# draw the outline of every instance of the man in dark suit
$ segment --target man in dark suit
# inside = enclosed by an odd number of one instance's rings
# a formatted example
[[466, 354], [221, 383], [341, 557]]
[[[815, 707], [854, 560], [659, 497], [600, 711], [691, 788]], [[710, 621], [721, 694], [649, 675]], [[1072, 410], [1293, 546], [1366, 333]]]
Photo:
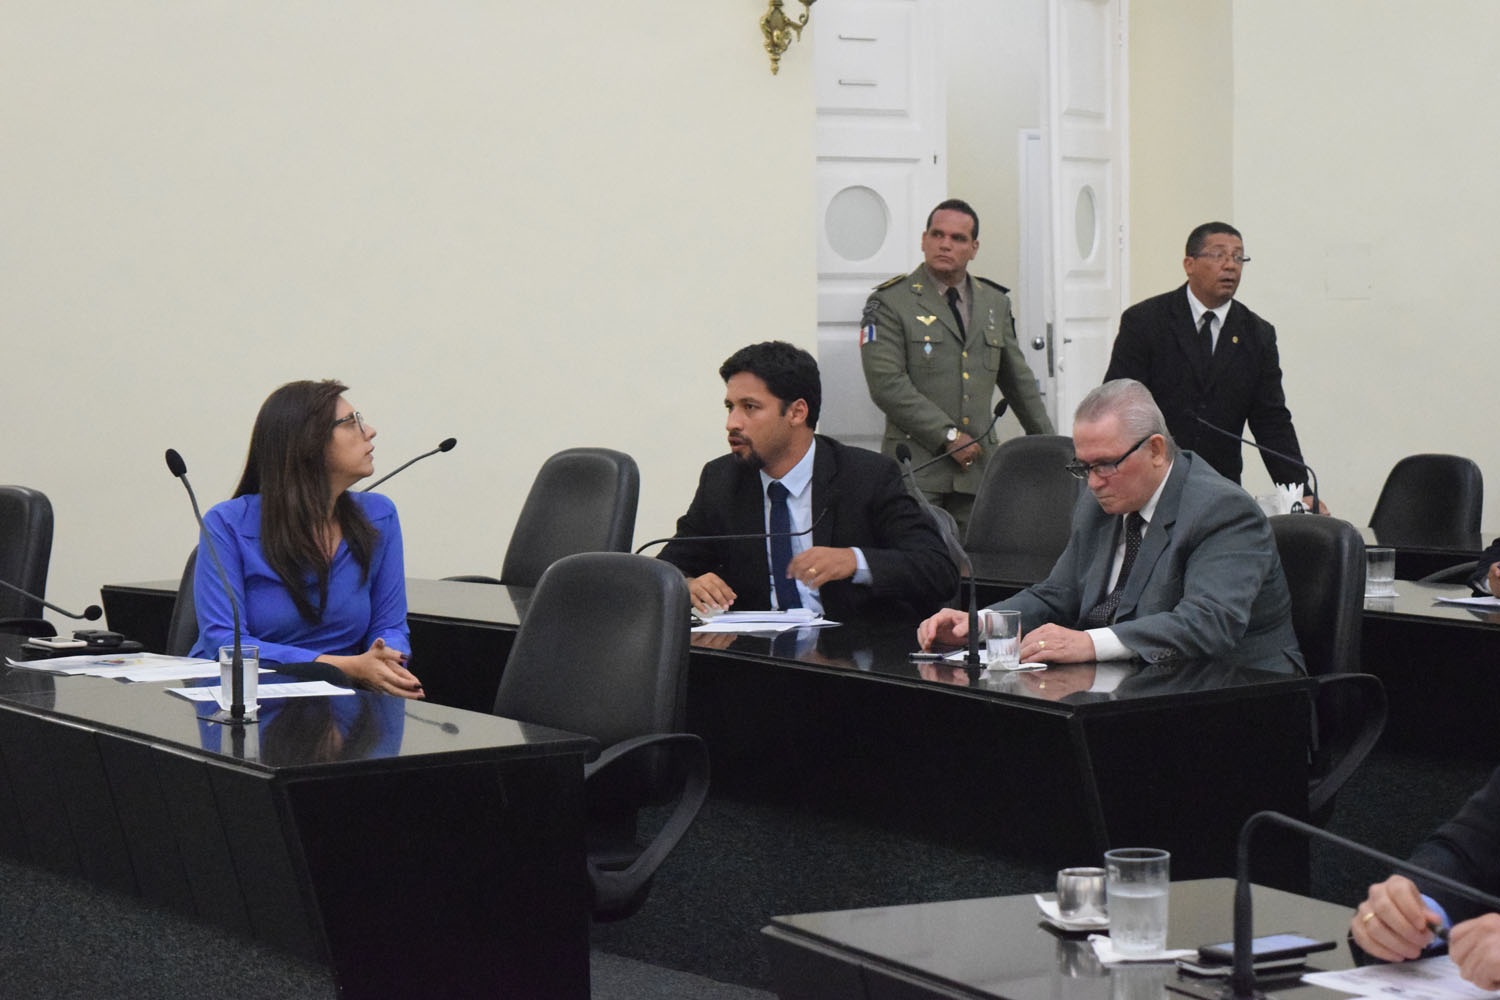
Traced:
[[[1351, 920], [1351, 938], [1369, 957], [1392, 962], [1418, 958], [1440, 943], [1433, 928], [1449, 930], [1449, 952], [1464, 978], [1485, 990], [1500, 989], [1500, 913], [1488, 912], [1480, 905], [1436, 886], [1426, 886], [1400, 875], [1395, 875], [1373, 886]], [[1412, 863], [1490, 894], [1500, 893], [1500, 769], [1457, 813], [1421, 845], [1411, 858]]]
[[[814, 433], [822, 399], [817, 362], [804, 350], [780, 341], [747, 346], [730, 357], [719, 369], [725, 383], [726, 429], [731, 453], [707, 463], [688, 511], [677, 522], [677, 536], [660, 554], [684, 572], [696, 609], [810, 608], [836, 620], [895, 617], [915, 621], [955, 595], [959, 575], [933, 523], [903, 487], [897, 465], [888, 458]], [[776, 533], [782, 537], [691, 541], [685, 536]]]
[[1274, 327], [1233, 298], [1247, 262], [1240, 233], [1227, 223], [1211, 222], [1194, 228], [1187, 241], [1184, 265], [1188, 283], [1173, 291], [1143, 301], [1124, 311], [1105, 379], [1134, 378], [1150, 389], [1178, 446], [1201, 456], [1224, 477], [1238, 484], [1242, 469], [1241, 445], [1226, 435], [1204, 426], [1195, 416], [1239, 438], [1248, 423], [1256, 443], [1296, 459], [1292, 462], [1261, 453], [1273, 482], [1307, 484], [1300, 448], [1285, 399]]
[[[1089, 393], [1076, 410], [1073, 428], [1075, 459], [1068, 469], [1090, 486], [1074, 507], [1069, 542], [1046, 580], [992, 607], [1022, 612], [1021, 659], [1032, 662], [1070, 663], [1135, 658], [1154, 664], [1184, 658], [1206, 658], [1225, 668], [1247, 667], [1298, 674], [1305, 669], [1291, 621], [1291, 597], [1268, 521], [1253, 499], [1190, 452], [1178, 451], [1149, 392], [1138, 381], [1111, 380]], [[924, 649], [936, 642], [957, 644], [967, 640], [967, 614], [947, 608], [920, 625], [917, 638]]]
[[1469, 581], [1476, 594], [1487, 594], [1500, 596], [1500, 539], [1496, 539], [1479, 557], [1475, 571]]

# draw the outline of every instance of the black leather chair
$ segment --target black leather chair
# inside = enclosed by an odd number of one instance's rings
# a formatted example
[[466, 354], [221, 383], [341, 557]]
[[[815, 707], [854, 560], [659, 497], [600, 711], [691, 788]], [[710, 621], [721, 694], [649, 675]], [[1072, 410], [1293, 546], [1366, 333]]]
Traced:
[[1370, 525], [1381, 545], [1444, 548], [1477, 551], [1483, 546], [1480, 539], [1483, 486], [1481, 471], [1474, 461], [1460, 456], [1440, 454], [1417, 454], [1398, 460], [1385, 481], [1371, 517]]
[[630, 455], [609, 449], [587, 447], [564, 450], [548, 458], [537, 474], [512, 533], [499, 579], [482, 575], [451, 576], [444, 579], [534, 587], [547, 567], [561, 557], [584, 552], [629, 552], [633, 538], [639, 491], [639, 467]]
[[965, 550], [976, 556], [983, 556], [986, 565], [999, 567], [1006, 580], [1029, 583], [1044, 580], [1067, 544], [1073, 507], [1081, 484], [1064, 469], [1074, 457], [1072, 438], [1062, 435], [1030, 435], [1006, 440], [990, 456], [971, 513], [965, 539]]
[[[49, 567], [53, 532], [53, 512], [49, 499], [42, 492], [22, 486], [0, 486], [0, 579], [40, 597], [44, 597]], [[55, 635], [55, 629], [41, 618], [43, 611], [41, 603], [0, 587], [0, 631], [47, 636]]]
[[[605, 748], [585, 767], [590, 836], [588, 866], [594, 892], [594, 917], [604, 920], [628, 917], [643, 902], [655, 871], [689, 827], [707, 795], [709, 765], [706, 745], [695, 735], [683, 733], [689, 644], [689, 598], [686, 583], [676, 568], [653, 558], [622, 553], [586, 553], [562, 557], [542, 575], [502, 676], [493, 709], [497, 715], [589, 735]], [[664, 804], [676, 797], [678, 802], [658, 832], [644, 847], [637, 842], [636, 813], [643, 806]]]
[[164, 651], [168, 656], [188, 656], [198, 636], [194, 592], [195, 568], [197, 552], [196, 547], [188, 556], [174, 603]]
[[1310, 675], [1320, 682], [1315, 711], [1312, 777], [1309, 792], [1309, 812], [1316, 822], [1326, 822], [1331, 814], [1334, 796], [1373, 748], [1384, 727], [1387, 708], [1383, 687], [1377, 678], [1359, 672], [1365, 568], [1364, 544], [1359, 530], [1347, 522], [1329, 516], [1293, 514], [1269, 518], [1291, 594], [1293, 626]]

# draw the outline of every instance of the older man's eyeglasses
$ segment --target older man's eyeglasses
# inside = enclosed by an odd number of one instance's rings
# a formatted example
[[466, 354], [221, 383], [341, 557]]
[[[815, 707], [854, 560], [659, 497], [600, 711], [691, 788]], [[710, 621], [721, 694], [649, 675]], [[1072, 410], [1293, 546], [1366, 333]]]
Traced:
[[1251, 258], [1240, 253], [1228, 251], [1221, 249], [1212, 249], [1192, 255], [1197, 258], [1210, 260], [1217, 264], [1221, 264], [1230, 259], [1237, 265], [1243, 265], [1250, 262]]
[[1149, 434], [1135, 443], [1131, 448], [1117, 458], [1105, 461], [1092, 463], [1084, 463], [1076, 458], [1065, 466], [1066, 470], [1077, 479], [1086, 481], [1092, 473], [1098, 473], [1103, 479], [1114, 475], [1118, 471], [1119, 466], [1151, 438], [1155, 434]]
[[366, 429], [360, 412], [356, 411], [334, 421], [333, 428], [335, 429], [341, 425], [351, 423], [357, 428], [359, 435], [366, 436]]

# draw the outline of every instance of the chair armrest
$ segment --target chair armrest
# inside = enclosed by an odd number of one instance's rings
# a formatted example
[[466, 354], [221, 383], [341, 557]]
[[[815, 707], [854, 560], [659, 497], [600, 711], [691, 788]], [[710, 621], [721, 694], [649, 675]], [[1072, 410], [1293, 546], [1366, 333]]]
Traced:
[[51, 623], [39, 618], [13, 617], [0, 618], [0, 632], [35, 637], [51, 637], [57, 635], [56, 629]]
[[479, 583], [497, 585], [501, 584], [502, 581], [497, 578], [485, 575], [471, 575], [464, 575], [448, 576], [441, 579], [446, 581]]
[[595, 890], [595, 910], [610, 910], [632, 897], [650, 878], [687, 831], [706, 799], [709, 785], [709, 758], [706, 743], [697, 735], [685, 733], [649, 734], [628, 739], [607, 748], [584, 769], [586, 781], [619, 760], [648, 747], [675, 744], [686, 766], [682, 792], [670, 815], [640, 855], [626, 868], [616, 871], [603, 870], [590, 860], [588, 864], [589, 874]]
[[1358, 733], [1348, 739], [1346, 747], [1336, 753], [1336, 762], [1326, 774], [1314, 780], [1309, 789], [1309, 815], [1316, 816], [1327, 806], [1337, 792], [1369, 754], [1383, 731], [1387, 717], [1387, 698], [1380, 680], [1373, 675], [1358, 673], [1345, 673], [1318, 676], [1313, 678], [1318, 684], [1318, 698], [1333, 685], [1340, 685], [1357, 693], [1362, 703], [1361, 724]]
[[1478, 562], [1473, 560], [1458, 564], [1441, 569], [1420, 578], [1415, 582], [1432, 583], [1465, 582], [1473, 575], [1478, 566]]

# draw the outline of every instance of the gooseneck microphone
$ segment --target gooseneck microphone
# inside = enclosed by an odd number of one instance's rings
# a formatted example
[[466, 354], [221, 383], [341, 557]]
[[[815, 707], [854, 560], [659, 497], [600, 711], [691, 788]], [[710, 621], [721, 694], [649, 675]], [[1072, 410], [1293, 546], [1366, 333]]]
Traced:
[[211, 721], [239, 725], [258, 722], [255, 712], [247, 713], [244, 703], [244, 672], [241, 641], [241, 616], [239, 604], [229, 583], [210, 534], [206, 529], [195, 494], [188, 479], [185, 462], [177, 451], [169, 448], [165, 453], [165, 459], [170, 472], [182, 482], [189, 496], [202, 541], [207, 547], [222, 587], [233, 611], [234, 640], [231, 667], [231, 704], [227, 713], [221, 710], [208, 717]]
[[1251, 835], [1262, 822], [1269, 822], [1326, 842], [1388, 865], [1394, 870], [1443, 888], [1500, 912], [1500, 898], [1477, 890], [1451, 878], [1383, 853], [1315, 826], [1274, 811], [1260, 811], [1249, 817], [1241, 828], [1237, 849], [1237, 872], [1233, 916], [1233, 970], [1227, 986], [1221, 994], [1221, 1000], [1252, 1000], [1265, 997], [1256, 988], [1252, 949], [1253, 922], [1249, 875], [1249, 850]]
[[[975, 677], [982, 666], [978, 651], [978, 623], [976, 590], [970, 557], [958, 539], [956, 521], [949, 511], [934, 506], [916, 483], [911, 461], [911, 450], [906, 444], [900, 443], [895, 450], [909, 494], [915, 497], [919, 504], [933, 522], [944, 542], [950, 556], [962, 575], [968, 578], [968, 610], [969, 624], [967, 650], [965, 669]], [[996, 420], [1007, 405], [1002, 401], [996, 412]], [[946, 453], [937, 458], [947, 458]]]
[[655, 545], [677, 541], [682, 542], [713, 542], [735, 540], [769, 539], [783, 537], [790, 538], [810, 534], [825, 517], [833, 505], [831, 499], [808, 528], [796, 532], [743, 533], [691, 536], [672, 536], [653, 539], [642, 544], [635, 549], [633, 554], [641, 554], [646, 549]]
[[93, 621], [99, 619], [103, 613], [100, 607], [96, 605], [88, 605], [81, 614], [71, 612], [47, 601], [41, 597], [31, 593], [3, 580], [0, 580], [0, 587], [9, 590], [22, 596], [38, 602], [43, 606], [72, 619]]
[[1317, 477], [1311, 467], [1301, 458], [1288, 455], [1237, 435], [1208, 421], [1194, 412], [1193, 419], [1205, 427], [1219, 434], [1252, 447], [1264, 453], [1301, 467], [1306, 471], [1311, 482], [1311, 493], [1313, 501], [1312, 513], [1319, 513]]
[[438, 453], [451, 451], [456, 445], [456, 438], [450, 437], [441, 442], [437, 447], [413, 458], [364, 488], [361, 492], [369, 492], [416, 462]]
[[949, 458], [957, 453], [978, 445], [989, 433], [1008, 409], [1008, 400], [1002, 398], [993, 411], [993, 416], [991, 421], [984, 430], [967, 444], [948, 451], [943, 451], [931, 458], [915, 466], [910, 471], [914, 473]]

